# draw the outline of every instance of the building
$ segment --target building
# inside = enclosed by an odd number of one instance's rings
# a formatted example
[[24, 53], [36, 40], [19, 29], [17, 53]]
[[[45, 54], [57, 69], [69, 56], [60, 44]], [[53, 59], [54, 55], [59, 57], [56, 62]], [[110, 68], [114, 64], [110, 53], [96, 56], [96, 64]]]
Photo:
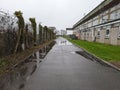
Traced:
[[61, 34], [62, 35], [66, 35], [67, 31], [66, 33], [66, 30], [60, 30]]
[[90, 12], [84, 17], [75, 24], [73, 26], [73, 32], [79, 39], [84, 40], [98, 42], [107, 44], [116, 45], [120, 45], [120, 0], [105, 0], [94, 9]]
[[72, 28], [66, 28], [66, 35], [73, 35], [73, 31]]

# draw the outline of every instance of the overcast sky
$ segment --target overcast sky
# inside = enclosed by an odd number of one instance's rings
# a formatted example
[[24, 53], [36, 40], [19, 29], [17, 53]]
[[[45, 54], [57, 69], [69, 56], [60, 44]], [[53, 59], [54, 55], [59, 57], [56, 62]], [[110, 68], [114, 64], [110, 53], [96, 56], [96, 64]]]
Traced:
[[63, 29], [71, 27], [78, 21], [86, 14], [96, 7], [99, 4], [104, 0], [0, 0], [0, 8], [10, 11], [10, 13], [12, 13], [17, 10], [21, 10], [23, 13], [23, 15], [26, 21], [30, 17], [35, 17], [37, 21], [42, 23], [42, 25], [53, 26], [54, 26], [58, 29]]

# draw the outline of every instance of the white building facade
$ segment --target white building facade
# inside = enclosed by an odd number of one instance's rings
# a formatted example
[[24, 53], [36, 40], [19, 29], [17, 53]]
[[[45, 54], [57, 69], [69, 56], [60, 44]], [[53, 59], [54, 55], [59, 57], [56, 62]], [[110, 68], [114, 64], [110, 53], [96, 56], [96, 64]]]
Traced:
[[120, 0], [104, 0], [104, 1], [89, 13], [83, 18], [79, 21], [73, 26], [73, 32], [79, 39], [84, 40], [98, 42], [107, 44], [116, 45], [120, 45]]

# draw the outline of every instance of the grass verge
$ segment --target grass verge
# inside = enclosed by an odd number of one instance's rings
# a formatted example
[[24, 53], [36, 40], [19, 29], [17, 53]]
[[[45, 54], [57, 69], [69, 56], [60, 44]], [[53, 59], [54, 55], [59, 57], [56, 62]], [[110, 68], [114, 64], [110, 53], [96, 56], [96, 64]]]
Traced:
[[69, 41], [77, 45], [91, 53], [95, 55], [100, 58], [109, 62], [120, 62], [120, 46], [116, 46], [104, 44], [93, 42], [84, 41], [80, 40], [72, 40], [67, 38]]

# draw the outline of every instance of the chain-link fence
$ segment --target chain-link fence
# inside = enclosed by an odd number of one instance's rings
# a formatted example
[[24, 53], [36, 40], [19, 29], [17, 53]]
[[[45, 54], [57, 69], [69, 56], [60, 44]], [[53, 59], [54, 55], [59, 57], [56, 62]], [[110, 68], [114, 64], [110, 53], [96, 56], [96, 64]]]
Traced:
[[[33, 27], [31, 23], [29, 22], [30, 23], [25, 23], [24, 28], [20, 29], [21, 27], [19, 26], [19, 22], [18, 18], [14, 15], [9, 15], [11, 14], [1, 11], [0, 12], [0, 58], [5, 56], [8, 55], [19, 52], [23, 51], [23, 50], [31, 48], [32, 46], [41, 44], [51, 40], [55, 37], [54, 31], [50, 29], [46, 26], [42, 27], [44, 26], [40, 25], [38, 26], [38, 30], [36, 30], [40, 33], [35, 33], [35, 30], [33, 30]], [[37, 28], [37, 23], [36, 26]], [[21, 35], [20, 33], [21, 31]]]
[[[14, 51], [18, 36], [18, 29], [19, 31], [18, 22], [17, 24], [18, 20], [14, 15], [10, 15], [9, 13], [6, 13], [2, 11], [0, 11], [0, 57], [8, 55], [13, 53]], [[32, 46], [33, 45], [33, 41], [32, 32], [30, 24], [26, 24], [25, 28], [24, 32], [25, 30], [25, 42], [27, 46], [26, 47], [28, 48]], [[19, 45], [17, 52], [21, 51], [22, 49]]]

